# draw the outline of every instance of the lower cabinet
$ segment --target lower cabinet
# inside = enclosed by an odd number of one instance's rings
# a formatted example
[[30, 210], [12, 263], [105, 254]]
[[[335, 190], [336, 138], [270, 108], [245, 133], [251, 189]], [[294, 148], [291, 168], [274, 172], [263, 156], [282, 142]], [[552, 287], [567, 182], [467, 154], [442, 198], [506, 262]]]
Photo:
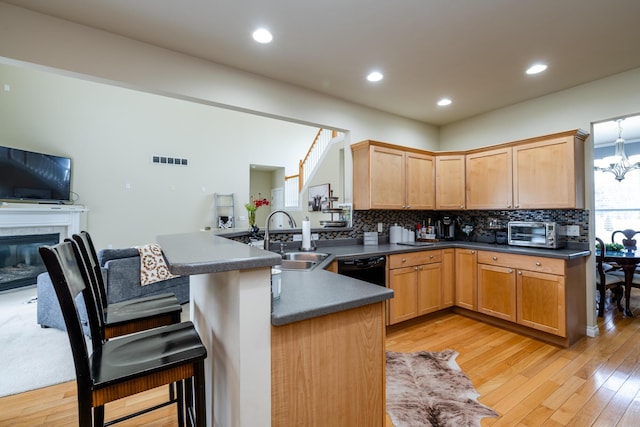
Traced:
[[[443, 293], [442, 250], [437, 250], [424, 251], [390, 255], [388, 259], [388, 287], [394, 290], [394, 298], [388, 301], [388, 324], [395, 324], [425, 314], [439, 310], [445, 306]], [[450, 290], [446, 294], [449, 299]]]
[[455, 305], [470, 310], [477, 311], [477, 251], [469, 249], [455, 248]]
[[478, 251], [478, 312], [514, 322], [532, 328], [563, 337], [567, 337], [565, 293], [565, 262], [559, 259], [485, 251]]
[[541, 273], [524, 270], [518, 270], [517, 281], [517, 320], [519, 324], [564, 337], [567, 333], [566, 324], [565, 277], [560, 275]]
[[516, 273], [513, 268], [507, 267], [487, 265], [479, 263], [477, 268], [478, 274], [478, 312], [479, 312], [513, 322], [517, 322], [516, 299]]

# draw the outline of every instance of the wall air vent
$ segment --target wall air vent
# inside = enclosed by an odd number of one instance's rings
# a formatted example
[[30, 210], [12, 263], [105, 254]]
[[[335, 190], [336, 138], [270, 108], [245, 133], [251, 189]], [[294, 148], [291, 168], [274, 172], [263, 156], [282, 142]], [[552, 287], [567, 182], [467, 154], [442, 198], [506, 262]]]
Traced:
[[182, 158], [164, 156], [156, 155], [152, 155], [152, 163], [156, 164], [165, 165], [188, 166], [188, 159]]

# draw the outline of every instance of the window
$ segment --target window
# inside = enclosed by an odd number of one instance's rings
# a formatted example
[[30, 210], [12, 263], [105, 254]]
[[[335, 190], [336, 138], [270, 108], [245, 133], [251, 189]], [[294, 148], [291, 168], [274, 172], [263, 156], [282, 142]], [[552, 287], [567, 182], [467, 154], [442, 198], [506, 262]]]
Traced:
[[[610, 241], [612, 232], [616, 230], [631, 229], [640, 230], [640, 197], [638, 197], [638, 188], [640, 188], [640, 169], [627, 172], [623, 181], [617, 181], [612, 173], [598, 171], [594, 172], [595, 234], [606, 242]], [[615, 147], [614, 142], [618, 136], [617, 122], [613, 121], [594, 124], [594, 160], [615, 154]], [[624, 148], [627, 156], [640, 154], [640, 136], [636, 129], [640, 123], [640, 116], [626, 117], [622, 123], [621, 137], [625, 140]]]

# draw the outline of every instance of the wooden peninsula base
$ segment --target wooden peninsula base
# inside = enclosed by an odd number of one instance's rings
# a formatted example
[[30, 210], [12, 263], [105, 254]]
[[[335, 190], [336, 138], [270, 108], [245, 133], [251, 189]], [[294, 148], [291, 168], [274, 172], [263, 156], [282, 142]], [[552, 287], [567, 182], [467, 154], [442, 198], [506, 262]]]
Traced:
[[385, 426], [385, 336], [384, 301], [348, 310], [271, 328], [271, 366], [272, 400], [271, 425], [282, 427], [307, 426]]

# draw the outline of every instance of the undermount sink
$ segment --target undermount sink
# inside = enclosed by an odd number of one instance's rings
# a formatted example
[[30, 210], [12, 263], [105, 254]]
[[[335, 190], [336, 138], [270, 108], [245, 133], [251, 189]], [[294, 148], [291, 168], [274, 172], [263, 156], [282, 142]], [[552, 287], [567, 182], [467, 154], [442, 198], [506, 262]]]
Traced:
[[295, 252], [294, 252], [290, 252], [282, 255], [283, 258], [281, 264], [274, 266], [277, 268], [284, 270], [311, 270], [323, 260], [327, 258], [330, 255], [326, 253]]
[[304, 252], [289, 252], [282, 255], [283, 260], [292, 260], [313, 261], [318, 262], [326, 259], [329, 255], [328, 253]]

